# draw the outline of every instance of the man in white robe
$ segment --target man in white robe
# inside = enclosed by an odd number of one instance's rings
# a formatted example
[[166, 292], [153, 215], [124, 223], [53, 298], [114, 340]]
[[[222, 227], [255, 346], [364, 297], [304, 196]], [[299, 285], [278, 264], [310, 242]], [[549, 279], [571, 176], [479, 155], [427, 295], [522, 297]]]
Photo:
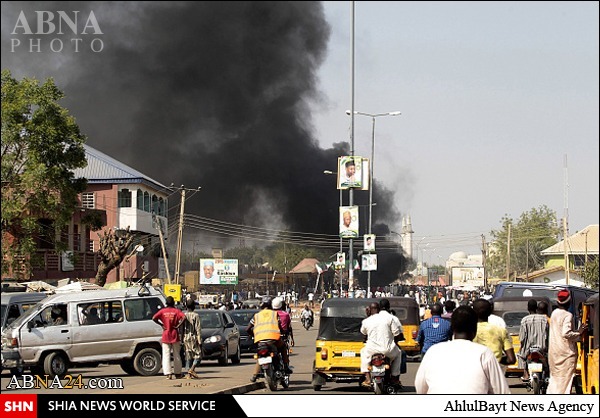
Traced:
[[547, 394], [571, 394], [572, 381], [575, 374], [578, 354], [577, 345], [577, 341], [580, 337], [586, 326], [582, 325], [577, 331], [573, 331], [573, 316], [567, 309], [571, 300], [570, 292], [567, 290], [560, 290], [557, 295], [558, 308], [553, 311], [550, 319], [549, 340], [549, 362], [550, 376]]

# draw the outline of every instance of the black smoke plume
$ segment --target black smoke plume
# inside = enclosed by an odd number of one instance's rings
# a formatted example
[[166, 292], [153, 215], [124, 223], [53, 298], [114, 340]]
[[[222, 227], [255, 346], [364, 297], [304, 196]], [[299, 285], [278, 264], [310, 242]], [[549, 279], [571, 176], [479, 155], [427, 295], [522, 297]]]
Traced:
[[[133, 167], [165, 185], [184, 185], [190, 188], [202, 187], [201, 191], [186, 203], [186, 213], [239, 224], [314, 233], [338, 235], [338, 193], [333, 176], [324, 176], [323, 170], [335, 170], [337, 157], [349, 154], [347, 132], [340, 132], [340, 141], [328, 149], [321, 148], [312, 123], [310, 104], [326, 100], [317, 88], [317, 70], [326, 57], [330, 31], [321, 2], [2, 2], [2, 63], [17, 77], [53, 78], [66, 95], [64, 106], [69, 109], [88, 138], [89, 145]], [[20, 12], [24, 13], [35, 32], [35, 11], [78, 11], [81, 44], [78, 52], [73, 51], [72, 33], [45, 35], [12, 35]], [[399, 215], [393, 204], [393, 194], [375, 181], [374, 196], [374, 223], [397, 224]], [[103, 34], [81, 34], [81, 29], [92, 11]], [[63, 40], [64, 49], [59, 53], [50, 52], [48, 41], [54, 38]], [[368, 205], [368, 191], [356, 191], [354, 204]], [[41, 38], [41, 52], [27, 50], [29, 38]], [[101, 38], [103, 50], [92, 52], [91, 38]], [[14, 51], [10, 41], [20, 38], [22, 47]], [[170, 205], [179, 203], [175, 194]]]

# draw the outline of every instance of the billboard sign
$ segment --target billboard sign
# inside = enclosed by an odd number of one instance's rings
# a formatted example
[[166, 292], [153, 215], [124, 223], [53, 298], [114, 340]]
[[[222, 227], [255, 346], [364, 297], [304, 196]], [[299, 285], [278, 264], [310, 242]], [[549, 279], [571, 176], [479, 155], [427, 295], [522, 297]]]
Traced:
[[211, 258], [209, 259], [200, 259], [200, 284], [211, 284], [234, 285], [238, 283], [238, 259], [219, 259]]
[[452, 267], [451, 274], [452, 272], [452, 286], [471, 286], [475, 287], [484, 286], [484, 268], [480, 266], [462, 266], [460, 267]]

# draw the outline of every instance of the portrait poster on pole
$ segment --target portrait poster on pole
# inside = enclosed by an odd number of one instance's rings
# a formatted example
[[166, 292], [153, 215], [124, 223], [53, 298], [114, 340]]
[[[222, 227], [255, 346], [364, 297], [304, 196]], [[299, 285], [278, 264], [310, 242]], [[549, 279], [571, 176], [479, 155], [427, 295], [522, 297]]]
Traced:
[[377, 269], [377, 255], [375, 254], [363, 254], [362, 257], [362, 267], [361, 267], [363, 271], [376, 271]]
[[363, 184], [363, 168], [362, 157], [354, 156], [344, 156], [338, 158], [338, 189], [362, 188]]
[[340, 226], [339, 231], [339, 236], [342, 238], [357, 238], [359, 234], [359, 220], [358, 206], [341, 206], [339, 209]]
[[375, 251], [375, 238], [376, 238], [375, 234], [365, 234], [364, 237], [364, 243], [363, 250], [366, 251]]

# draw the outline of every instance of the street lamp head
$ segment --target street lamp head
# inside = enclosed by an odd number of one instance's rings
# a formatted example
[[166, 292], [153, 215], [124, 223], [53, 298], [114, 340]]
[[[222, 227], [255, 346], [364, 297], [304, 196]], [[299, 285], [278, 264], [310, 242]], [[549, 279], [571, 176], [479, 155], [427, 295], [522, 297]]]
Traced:
[[351, 115], [352, 113], [352, 111], [350, 110], [346, 110], [346, 112], [344, 112], [348, 115]]
[[401, 112], [399, 111], [394, 111], [396, 112], [391, 112], [387, 114], [390, 116], [396, 116], [401, 115]]
[[330, 170], [324, 170], [323, 173], [329, 175], [334, 174], [334, 172]]

